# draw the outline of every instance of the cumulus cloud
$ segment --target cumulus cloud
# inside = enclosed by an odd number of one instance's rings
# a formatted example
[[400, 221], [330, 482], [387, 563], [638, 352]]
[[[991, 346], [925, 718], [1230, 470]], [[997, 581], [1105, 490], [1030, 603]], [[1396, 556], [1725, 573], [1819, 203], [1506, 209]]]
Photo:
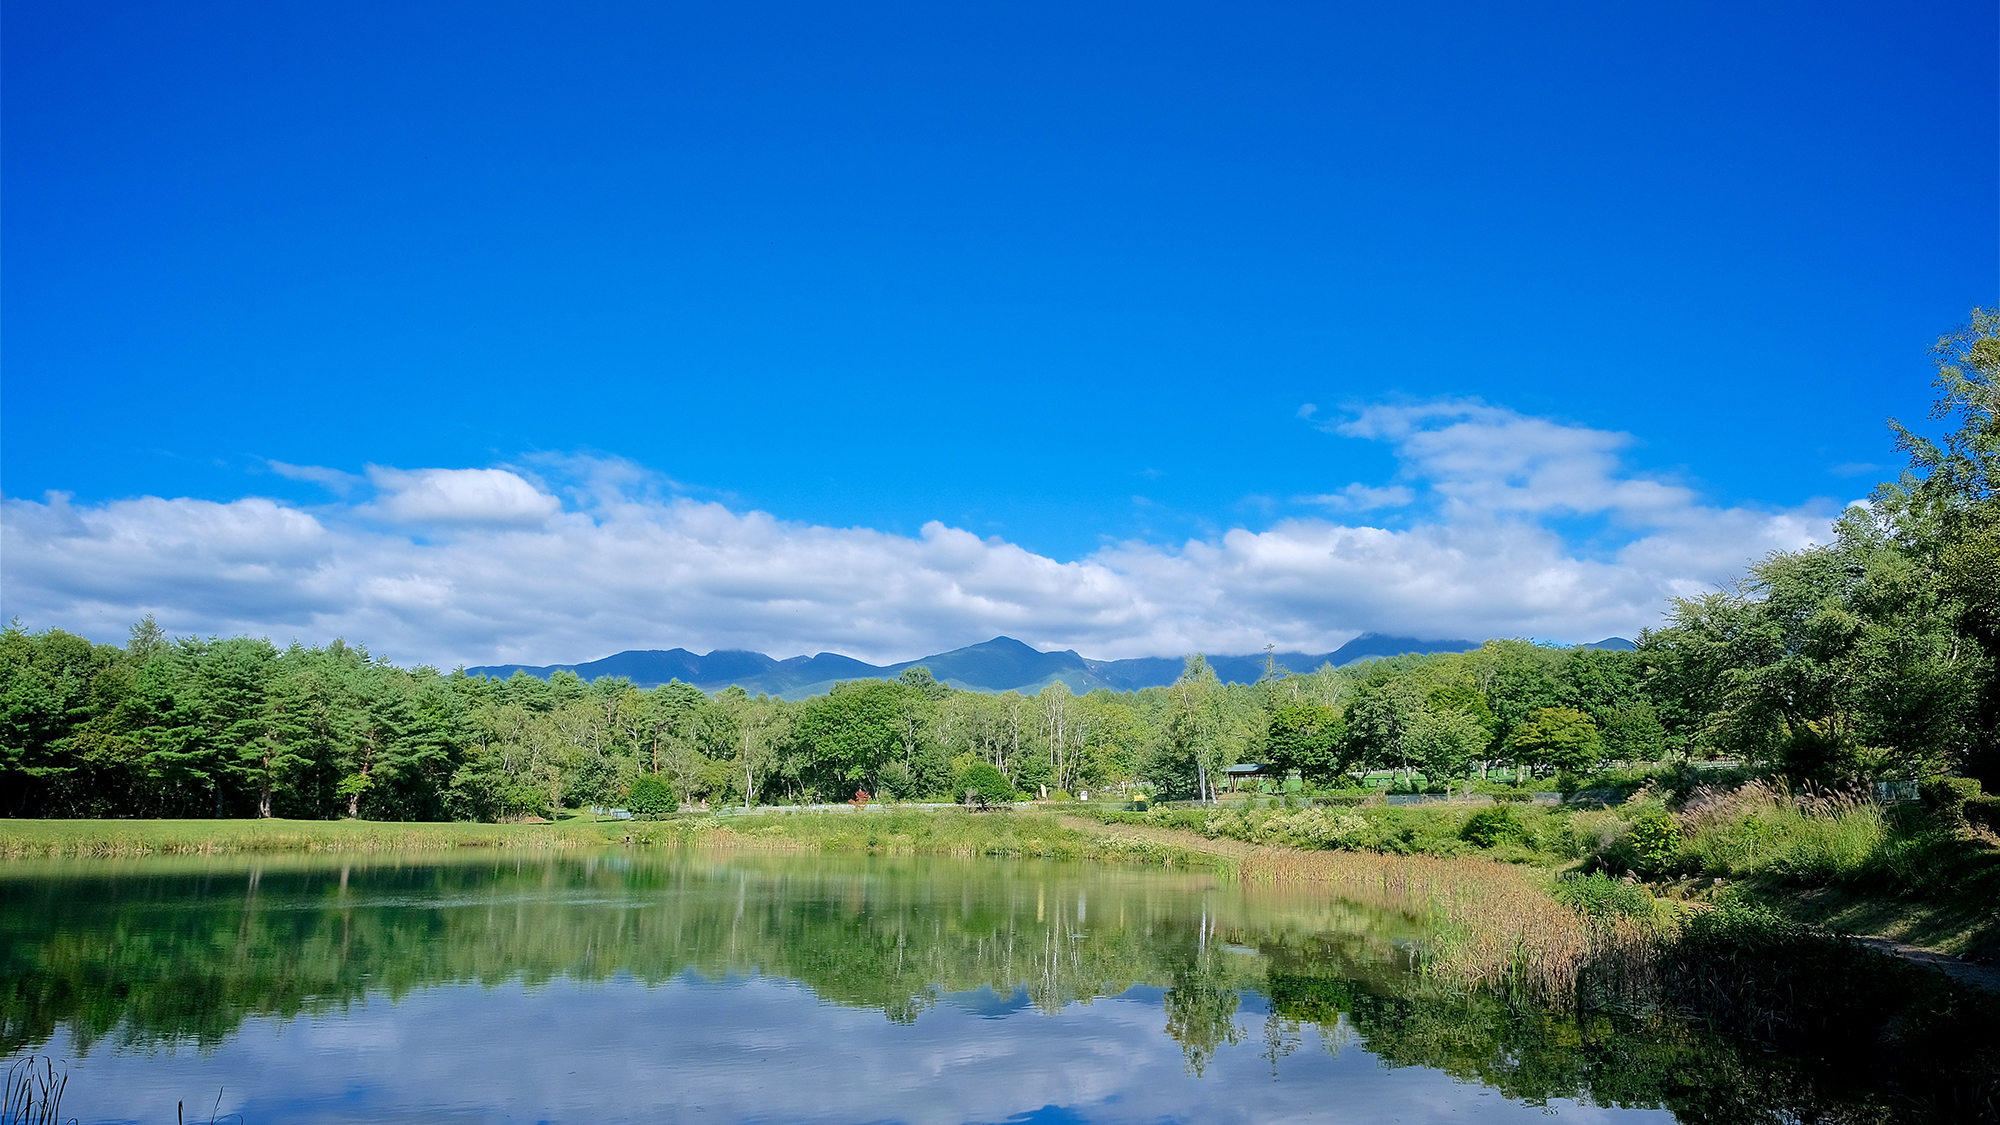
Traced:
[[539, 524], [561, 510], [561, 500], [542, 491], [514, 472], [503, 469], [431, 469], [404, 471], [371, 465], [368, 476], [381, 494], [371, 512], [396, 523], [483, 524]]
[[[588, 458], [548, 464], [581, 480], [559, 493], [513, 469], [369, 469], [374, 498], [307, 509], [256, 497], [227, 503], [151, 497], [81, 505], [58, 493], [36, 501], [8, 497], [0, 514], [6, 564], [0, 595], [6, 613], [112, 640], [148, 611], [174, 632], [249, 633], [316, 643], [341, 635], [399, 659], [443, 664], [585, 660], [630, 647], [743, 647], [783, 656], [831, 649], [878, 660], [904, 659], [1002, 634], [1100, 657], [1255, 651], [1265, 644], [1323, 652], [1364, 631], [1435, 636], [1536, 636], [1588, 640], [1654, 624], [1667, 599], [1728, 581], [1750, 559], [1824, 538], [1832, 508], [1774, 511], [1706, 506], [1690, 488], [1627, 471], [1620, 458], [1629, 436], [1531, 417], [1479, 402], [1454, 401], [1368, 406], [1325, 425], [1333, 434], [1391, 443], [1401, 466], [1394, 482], [1350, 485], [1308, 500], [1347, 511], [1393, 508], [1394, 528], [1302, 515], [1177, 543], [1123, 542], [1067, 562], [933, 521], [914, 536], [819, 526], [673, 494], [629, 462]], [[1595, 516], [1617, 533], [1596, 535], [1586, 550], [1555, 526], [1578, 515]]]
[[1344, 436], [1392, 442], [1405, 474], [1423, 481], [1455, 513], [1612, 514], [1627, 522], [1645, 522], [1693, 509], [1697, 498], [1689, 488], [1624, 472], [1619, 453], [1634, 443], [1631, 435], [1566, 424], [1467, 399], [1365, 407], [1329, 428]]

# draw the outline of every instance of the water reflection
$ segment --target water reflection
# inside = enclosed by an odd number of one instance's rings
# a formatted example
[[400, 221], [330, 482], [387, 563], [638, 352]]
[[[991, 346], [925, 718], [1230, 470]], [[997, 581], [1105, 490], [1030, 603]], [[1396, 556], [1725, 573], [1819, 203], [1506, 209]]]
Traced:
[[1757, 1056], [1674, 1024], [1578, 1017], [1436, 987], [1410, 966], [1413, 924], [1296, 889], [1233, 885], [1202, 874], [978, 860], [733, 858], [620, 853], [577, 858], [475, 857], [374, 862], [170, 860], [8, 866], [0, 875], [0, 1033], [10, 1053], [43, 1046], [76, 1060], [71, 1109], [89, 1120], [158, 1120], [164, 1106], [214, 1097], [252, 1122], [313, 1119], [848, 1121], [1098, 1121], [1352, 1119], [1567, 1117], [1737, 1122], [1871, 1114], [1864, 1092], [1838, 1091], [1800, 1062]]

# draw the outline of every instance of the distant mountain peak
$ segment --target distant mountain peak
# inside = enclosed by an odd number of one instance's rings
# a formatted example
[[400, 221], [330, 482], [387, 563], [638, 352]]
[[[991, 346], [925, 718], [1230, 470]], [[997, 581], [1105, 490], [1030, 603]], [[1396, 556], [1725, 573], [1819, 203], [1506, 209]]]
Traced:
[[[779, 659], [744, 649], [716, 649], [699, 656], [683, 648], [630, 650], [587, 663], [540, 666], [504, 665], [466, 668], [468, 674], [503, 678], [518, 672], [545, 678], [561, 670], [589, 680], [618, 676], [649, 688], [676, 679], [710, 692], [734, 685], [791, 699], [824, 693], [837, 681], [895, 678], [910, 667], [925, 666], [939, 681], [972, 691], [1032, 693], [1058, 681], [1080, 694], [1101, 688], [1121, 691], [1170, 684], [1184, 669], [1183, 657], [1151, 657], [1106, 661], [1090, 660], [1069, 649], [1045, 652], [1015, 638], [1003, 635], [941, 653], [881, 667], [834, 651]], [[1477, 641], [1435, 640], [1365, 633], [1330, 653], [1274, 652], [1275, 663], [1298, 675], [1325, 665], [1410, 653], [1460, 652], [1478, 647]], [[1264, 676], [1266, 655], [1207, 655], [1207, 663], [1224, 682], [1251, 683]], [[1615, 648], [1622, 638], [1608, 638], [1589, 647]]]

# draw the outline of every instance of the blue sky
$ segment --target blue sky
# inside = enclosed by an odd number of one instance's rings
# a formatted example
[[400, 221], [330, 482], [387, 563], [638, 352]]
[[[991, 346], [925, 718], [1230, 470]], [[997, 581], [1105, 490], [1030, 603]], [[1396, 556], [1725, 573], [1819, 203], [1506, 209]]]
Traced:
[[[900, 658], [1008, 630], [1110, 656], [1183, 646], [1335, 641], [1361, 629], [1519, 632], [1579, 640], [1652, 622], [1665, 595], [1725, 577], [1893, 470], [1883, 418], [1924, 413], [1927, 343], [1996, 297], [1996, 25], [1991, 5], [632, 5], [91, 5], [15, 2], [4, 10], [4, 310], [0, 310], [0, 485], [7, 495], [5, 611], [115, 639], [140, 610], [187, 631], [253, 631], [313, 641], [363, 628], [407, 658], [579, 660], [627, 646], [790, 645]], [[1296, 597], [1275, 610], [1146, 583], [1146, 566], [1199, 568], [1237, 532], [1335, 556], [1343, 528], [1448, 537], [1495, 529], [1516, 538], [1446, 555], [1507, 585], [1436, 596]], [[1064, 594], [940, 578], [936, 599], [820, 588], [813, 537], [843, 530], [908, 554], [932, 523], [1069, 573]], [[1668, 527], [1702, 563], [1655, 565], [1598, 611], [1485, 610], [1548, 575], [1494, 565], [1530, 537], [1577, 582]], [[541, 582], [640, 565], [600, 546], [620, 536], [613, 494], [648, 528], [671, 522], [673, 590], [711, 584], [708, 609], [637, 610], [668, 588], [554, 607]], [[687, 561], [767, 516], [804, 561], [748, 592]], [[1556, 455], [1573, 492], [1502, 510], [1468, 493]], [[247, 528], [267, 510], [330, 537], [279, 559], [268, 528], [225, 550], [207, 520]], [[495, 557], [546, 568], [489, 577], [528, 589], [542, 608], [454, 605]], [[384, 583], [415, 583], [455, 626], [392, 604], [357, 610]], [[1629, 484], [1669, 490], [1685, 512], [1636, 514]], [[1495, 462], [1452, 456], [1510, 435], [1526, 442]], [[1131, 588], [1093, 602], [1094, 564]], [[1293, 569], [1296, 588], [1367, 581]], [[1402, 429], [1358, 423], [1391, 408]]]

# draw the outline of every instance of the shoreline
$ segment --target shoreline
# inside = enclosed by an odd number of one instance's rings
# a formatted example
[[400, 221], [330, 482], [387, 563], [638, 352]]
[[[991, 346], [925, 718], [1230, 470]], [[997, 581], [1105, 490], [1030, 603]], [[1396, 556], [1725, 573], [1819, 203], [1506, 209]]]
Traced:
[[[1611, 947], [1644, 944], [1641, 933], [1591, 935], [1588, 922], [1549, 895], [1548, 871], [1476, 857], [1442, 858], [1333, 849], [1301, 850], [1215, 837], [1169, 827], [1108, 823], [1058, 809], [1013, 806], [974, 814], [955, 807], [872, 805], [865, 821], [838, 807], [791, 810], [777, 816], [689, 814], [654, 821], [572, 819], [542, 824], [212, 819], [186, 820], [0, 820], [0, 872], [13, 861], [276, 855], [368, 855], [473, 851], [542, 852], [630, 846], [777, 853], [813, 852], [1040, 858], [1210, 869], [1244, 880], [1321, 884], [1336, 896], [1442, 923], [1455, 936], [1439, 951], [1446, 974], [1472, 983], [1524, 978], [1545, 989], [1558, 988]], [[1847, 935], [1881, 955], [1943, 975], [1964, 986], [2000, 993], [2000, 970], [1891, 934], [1857, 932]]]

